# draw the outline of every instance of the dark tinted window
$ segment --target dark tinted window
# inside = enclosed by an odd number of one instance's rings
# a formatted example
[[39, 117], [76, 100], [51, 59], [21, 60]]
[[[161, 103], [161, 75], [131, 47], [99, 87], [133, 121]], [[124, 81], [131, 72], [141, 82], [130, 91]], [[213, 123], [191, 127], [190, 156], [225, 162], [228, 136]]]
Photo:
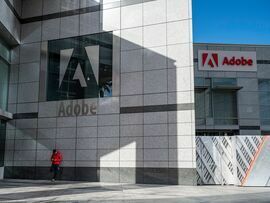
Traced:
[[199, 125], [234, 125], [238, 123], [237, 114], [237, 96], [236, 91], [232, 88], [231, 90], [226, 88], [225, 89], [219, 88], [221, 89], [215, 87], [219, 87], [235, 87], [237, 82], [235, 78], [195, 78], [195, 106], [196, 124]]
[[270, 125], [270, 80], [268, 80], [262, 79], [264, 80], [259, 80], [259, 92], [260, 108], [260, 112], [261, 124], [266, 125]]
[[98, 33], [100, 34], [95, 34], [50, 41], [48, 43], [48, 58], [47, 91], [47, 100], [56, 100], [79, 99], [87, 98], [110, 97], [112, 94], [112, 39], [112, 33]]

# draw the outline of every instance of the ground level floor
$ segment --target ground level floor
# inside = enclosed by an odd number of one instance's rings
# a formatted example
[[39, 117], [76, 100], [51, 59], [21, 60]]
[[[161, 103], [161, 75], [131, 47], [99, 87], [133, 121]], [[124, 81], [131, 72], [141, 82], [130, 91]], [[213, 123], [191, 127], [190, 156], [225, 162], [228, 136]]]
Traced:
[[[117, 183], [142, 184], [186, 185], [224, 185], [247, 186], [270, 186], [270, 176], [269, 172], [270, 164], [270, 136], [264, 135], [240, 135], [212, 136], [203, 134], [196, 137], [196, 165], [192, 168], [183, 167], [179, 166], [174, 168], [167, 165], [160, 165], [164, 162], [156, 162], [159, 164], [157, 167], [137, 166], [141, 163], [134, 158], [134, 167], [121, 167], [120, 165], [113, 167], [105, 167], [100, 164], [102, 160], [100, 158], [97, 162], [97, 167], [79, 167], [81, 166], [68, 167], [62, 164], [57, 175], [57, 180], [68, 181], [110, 182]], [[44, 180], [50, 180], [54, 175], [50, 171], [50, 165], [45, 166], [4, 166], [4, 179], [21, 179]], [[137, 149], [133, 151], [137, 153]]]
[[147, 185], [124, 184], [108, 183], [69, 182], [65, 182], [57, 181], [58, 182], [40, 181], [14, 180], [8, 180], [0, 181], [0, 201], [4, 202], [76, 202], [80, 201], [87, 202], [94, 202], [123, 203], [127, 202], [132, 203], [151, 203], [149, 202], [162, 203], [166, 202], [169, 203], [190, 203], [205, 202], [226, 203], [230, 202], [245, 203], [251, 202], [264, 203], [269, 202], [270, 196], [270, 188], [260, 187], [241, 187], [229, 186], [225, 187], [213, 186], [181, 186]]

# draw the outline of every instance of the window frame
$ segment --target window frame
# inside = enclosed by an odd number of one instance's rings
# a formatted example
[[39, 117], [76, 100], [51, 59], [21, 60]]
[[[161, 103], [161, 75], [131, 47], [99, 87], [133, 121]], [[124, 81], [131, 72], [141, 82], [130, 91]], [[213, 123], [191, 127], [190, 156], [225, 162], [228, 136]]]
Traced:
[[[196, 77], [195, 80], [195, 102], [196, 104], [198, 102], [196, 100], [197, 96], [196, 94], [200, 92], [200, 93], [203, 92], [204, 96], [204, 117], [196, 117], [196, 112], [199, 110], [196, 110], [197, 105], [195, 104], [195, 115], [196, 125], [206, 125], [206, 120], [209, 119], [213, 119], [213, 124], [216, 125], [238, 125], [238, 101], [237, 90], [240, 89], [237, 85], [237, 79], [235, 78], [204, 78]], [[215, 105], [214, 102], [215, 97], [215, 93], [229, 92], [235, 95], [233, 99], [235, 103], [236, 104], [232, 106], [236, 107], [232, 110], [235, 117], [216, 117]], [[224, 120], [224, 122], [219, 123], [217, 120]], [[206, 101], [208, 96], [209, 99], [208, 103]], [[219, 87], [219, 90], [214, 88]], [[204, 122], [201, 122], [202, 119], [204, 119]], [[208, 114], [207, 110], [209, 110]], [[199, 122], [197, 121], [200, 120]]]

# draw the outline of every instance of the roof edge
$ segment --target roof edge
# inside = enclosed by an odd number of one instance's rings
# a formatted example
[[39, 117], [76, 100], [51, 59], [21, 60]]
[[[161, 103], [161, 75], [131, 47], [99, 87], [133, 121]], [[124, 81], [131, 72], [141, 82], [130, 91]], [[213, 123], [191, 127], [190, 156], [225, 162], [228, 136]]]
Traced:
[[223, 43], [197, 43], [193, 42], [193, 45], [200, 45], [215, 46], [238, 46], [253, 47], [270, 47], [270, 44], [264, 44], [266, 45], [260, 44], [239, 44]]

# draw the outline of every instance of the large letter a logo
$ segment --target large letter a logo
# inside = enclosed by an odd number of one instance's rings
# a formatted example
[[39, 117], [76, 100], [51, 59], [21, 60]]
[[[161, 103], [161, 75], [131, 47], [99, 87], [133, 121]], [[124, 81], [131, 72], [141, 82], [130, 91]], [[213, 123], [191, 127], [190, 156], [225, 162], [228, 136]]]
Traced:
[[47, 101], [73, 100], [80, 99], [111, 97], [113, 92], [113, 48], [113, 43], [114, 37], [112, 32], [104, 32], [67, 38], [54, 40], [50, 40], [45, 44], [48, 50], [47, 55], [47, 64], [46, 62], [47, 69], [46, 78], [41, 78], [43, 83], [46, 88], [46, 96], [43, 92], [43, 97], [47, 96]]
[[202, 63], [203, 66], [207, 65], [211, 67], [211, 68], [218, 67], [218, 54], [216, 53], [209, 54], [207, 53], [203, 53], [202, 56], [202, 61], [203, 65]]
[[[83, 60], [89, 60], [95, 79], [98, 84], [99, 80], [99, 46], [95, 45], [93, 46], [88, 46], [84, 48], [86, 53], [86, 58]], [[71, 59], [73, 54], [74, 54], [74, 48], [70, 48], [72, 49], [68, 49], [60, 50], [60, 63], [59, 82], [59, 89], [63, 81], [69, 65]], [[72, 80], [78, 80], [80, 84], [81, 87], [87, 87], [87, 83], [84, 74], [82, 70], [82, 67], [79, 60], [77, 60], [76, 59], [77, 63], [74, 74], [72, 78]]]

